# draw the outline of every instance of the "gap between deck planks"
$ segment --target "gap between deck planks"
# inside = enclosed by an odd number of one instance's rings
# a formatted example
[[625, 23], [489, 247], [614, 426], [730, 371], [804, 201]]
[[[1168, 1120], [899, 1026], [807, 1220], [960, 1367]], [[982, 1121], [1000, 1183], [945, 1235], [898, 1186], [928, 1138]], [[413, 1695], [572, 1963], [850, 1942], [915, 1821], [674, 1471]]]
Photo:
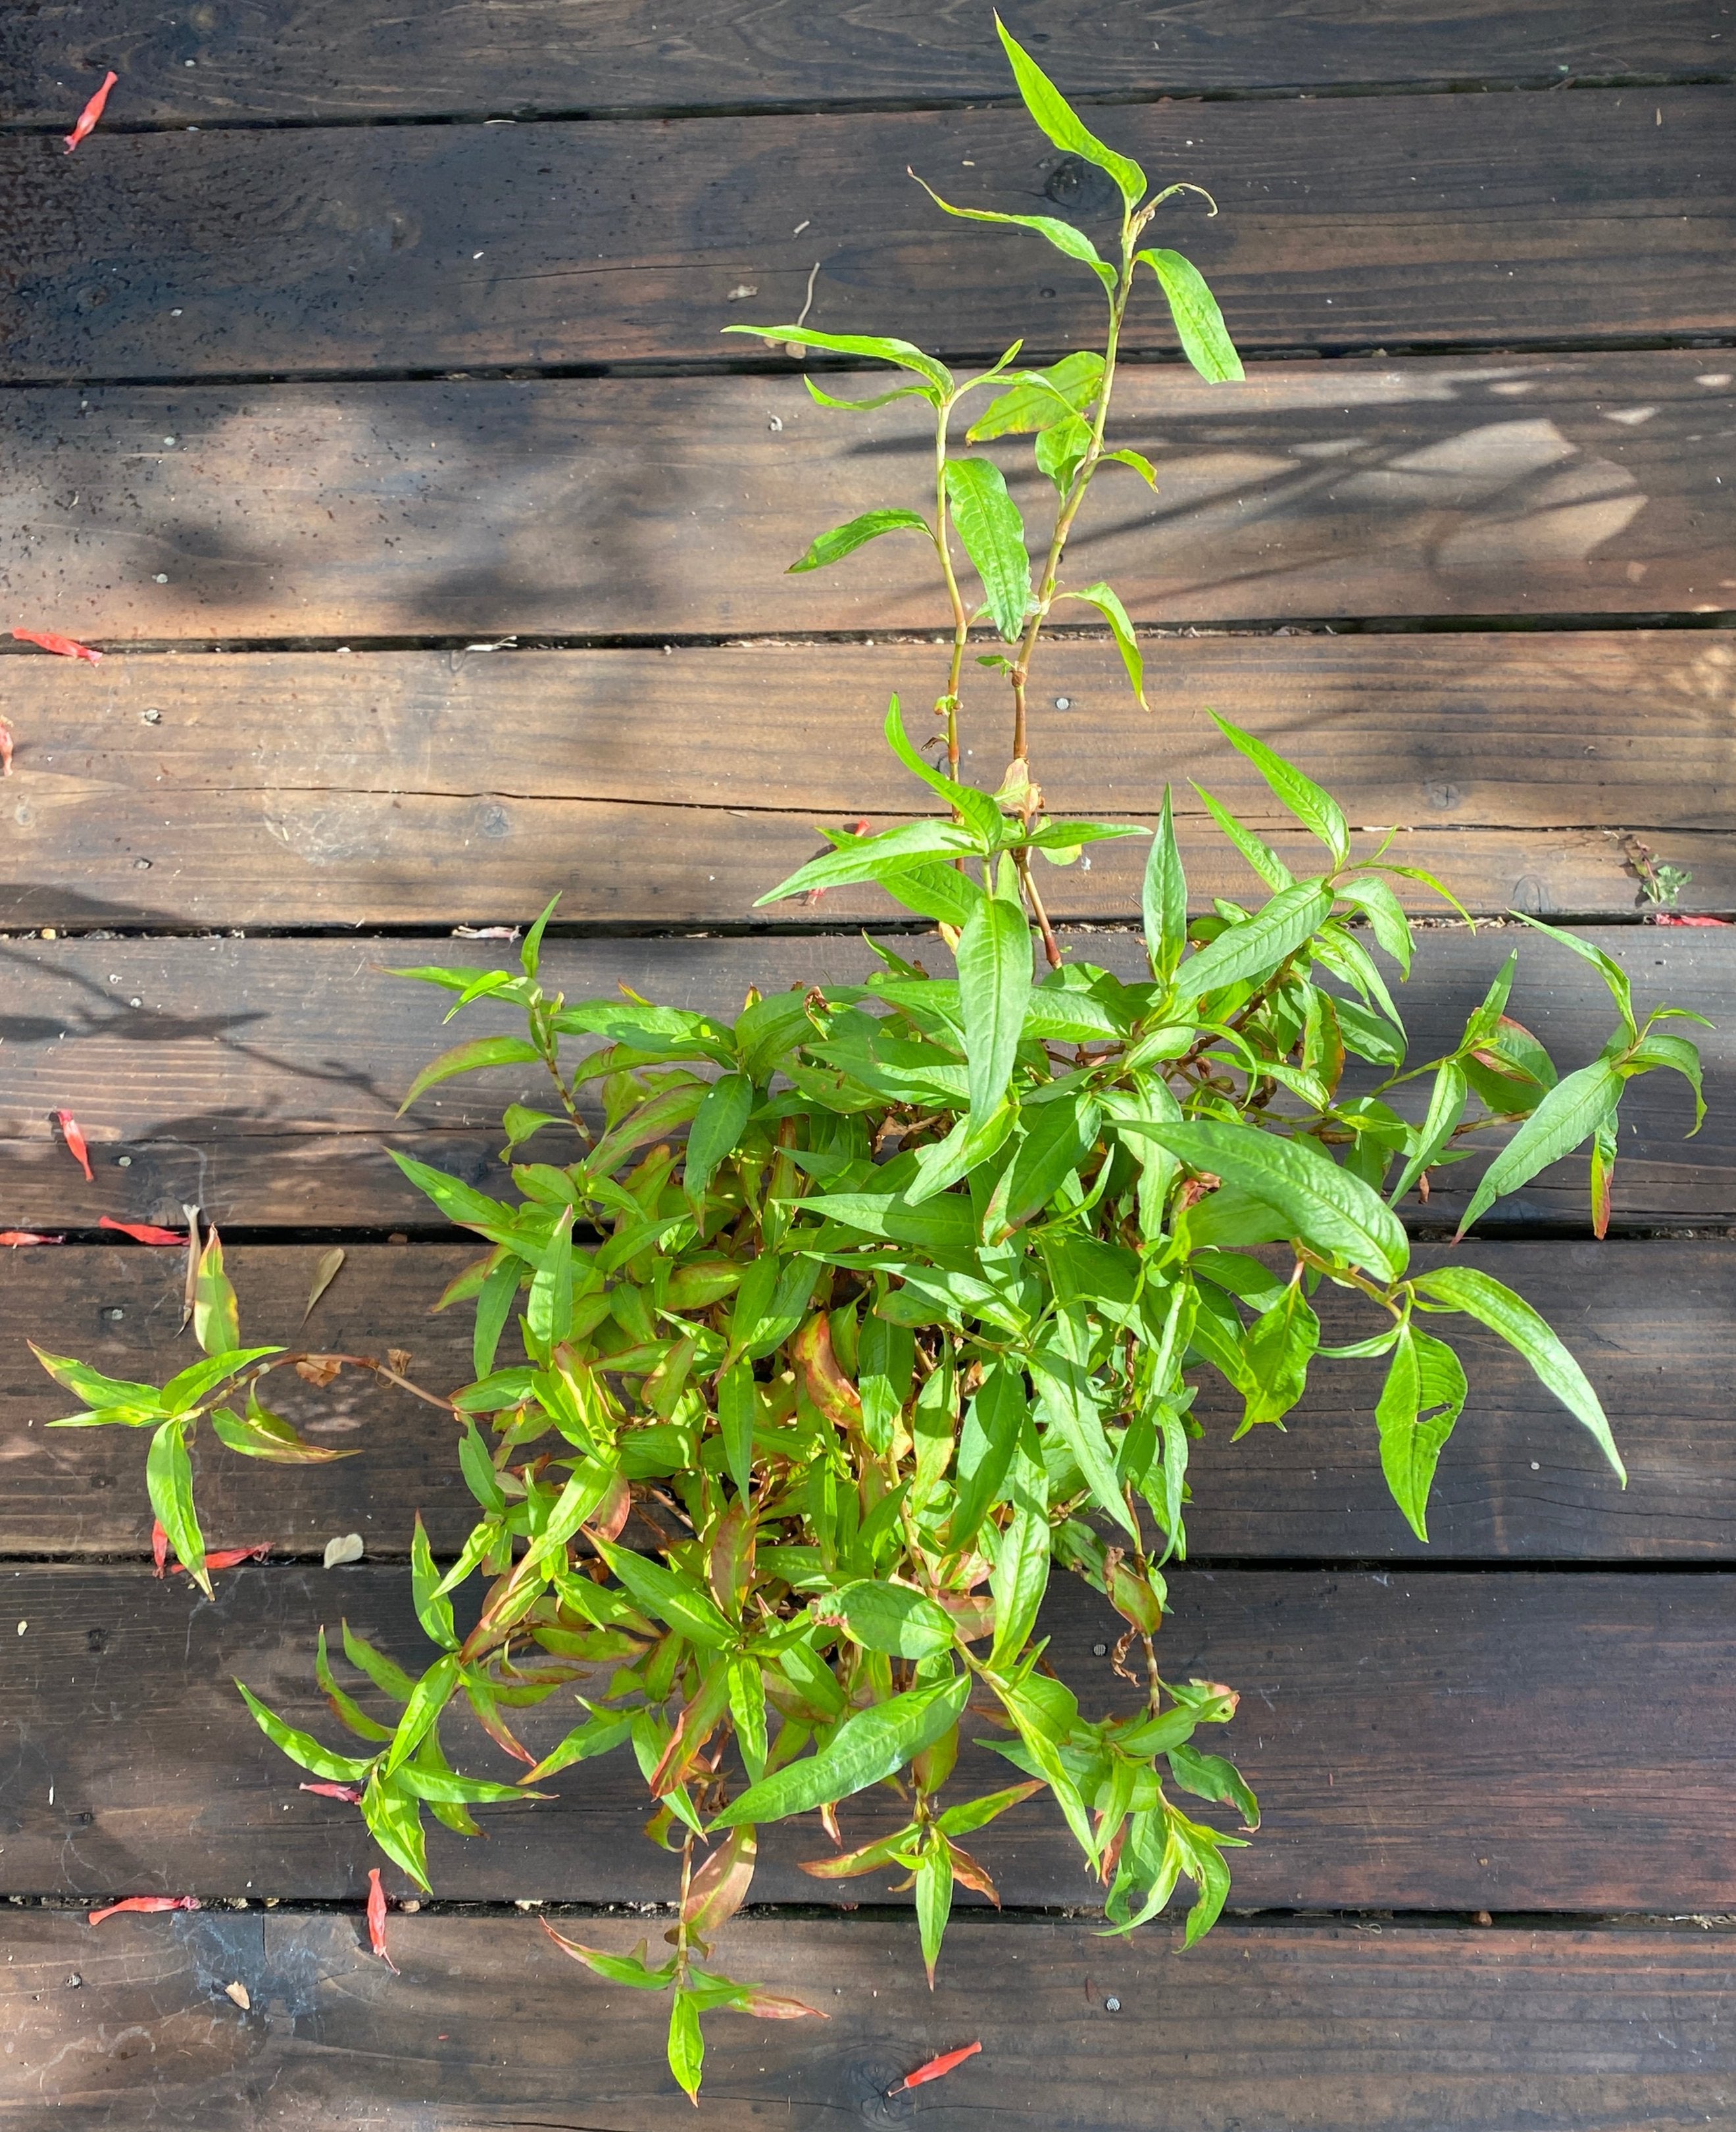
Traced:
[[[1098, 345], [1102, 295], [1090, 273], [1029, 240], [947, 218], [909, 178], [911, 169], [962, 207], [1061, 211], [1113, 252], [1121, 200], [1108, 178], [1052, 147], [1021, 112], [995, 111], [602, 124], [99, 135], [70, 165], [53, 135], [0, 137], [0, 190], [12, 204], [3, 279], [12, 315], [0, 377], [14, 381], [739, 360], [776, 351], [718, 334], [731, 324], [794, 321], [813, 282], [812, 326], [835, 334], [898, 334], [939, 354], [994, 353], [1022, 335], [1035, 350]], [[1736, 88], [1622, 89], [1548, 98], [1447, 96], [1119, 108], [1100, 122], [1115, 146], [1206, 189], [1222, 211], [1172, 203], [1157, 228], [1207, 275], [1244, 355], [1275, 348], [1554, 344], [1736, 332], [1728, 260], [1736, 228], [1736, 173], [1727, 154]], [[1129, 353], [1178, 349], [1153, 276], [1125, 334]]]
[[[18, 659], [4, 670], [17, 747], [0, 925], [275, 924], [473, 922], [530, 910], [559, 886], [563, 922], [787, 921], [801, 905], [753, 912], [754, 900], [818, 849], [816, 821], [886, 823], [933, 803], [878, 742], [885, 702], [899, 694], [918, 740], [947, 654], [940, 646], [823, 644], [543, 651], [112, 655], [99, 670], [49, 658]], [[1111, 645], [1062, 639], [1036, 667], [1035, 768], [1057, 816], [1154, 816], [1170, 783], [1195, 895], [1239, 892], [1244, 869], [1206, 819], [1195, 780], [1307, 867], [1307, 846], [1250, 766], [1216, 732], [1204, 706], [1255, 731], [1335, 794], [1354, 824], [1407, 824], [1394, 856], [1436, 871], [1471, 910], [1631, 913], [1641, 898], [1626, 833], [1693, 872], [1684, 908], [1736, 910], [1729, 722], [1736, 696], [1736, 644], [1702, 631], [1162, 639], [1146, 644], [1148, 712], [1138, 708]], [[1144, 841], [1129, 840], [1044, 881], [1057, 919], [1126, 918], [1137, 913]], [[1001, 688], [984, 679], [966, 701], [966, 773], [991, 782], [1006, 745]], [[880, 908], [876, 895], [832, 892], [827, 919]], [[1399, 882], [1420, 910], [1441, 910], [1438, 897]]]
[[[97, 939], [1, 941], [0, 1226], [89, 1230], [99, 1216], [175, 1222], [189, 1199], [223, 1223], [319, 1229], [439, 1226], [439, 1217], [385, 1155], [393, 1144], [485, 1186], [504, 1190], [499, 1118], [507, 1101], [542, 1102], [531, 1068], [499, 1069], [441, 1084], [395, 1123], [400, 1096], [423, 1065], [453, 1041], [511, 1028], [506, 1012], [479, 1001], [455, 1027], [442, 1027], [449, 996], [383, 974], [381, 965], [493, 968], [515, 953], [505, 941]], [[1675, 1075], [1649, 1075], [1626, 1093], [1614, 1200], [1618, 1227], [1736, 1223], [1736, 1085], [1728, 1007], [1736, 971], [1736, 929], [1671, 930], [1633, 926], [1598, 929], [1598, 941], [1632, 973], [1641, 1011], [1666, 1002], [1695, 1009], [1724, 1025], [1695, 1031], [1705, 1061], [1710, 1116], [1692, 1141], [1690, 1096]], [[1510, 925], [1470, 936], [1455, 927], [1425, 933], [1412, 983], [1398, 996], [1419, 1062], [1448, 1051], [1510, 952], [1521, 953], [1509, 1010], [1547, 1043], [1563, 1071], [1595, 1057], [1614, 1023], [1602, 980], [1559, 944]], [[705, 936], [548, 942], [543, 982], [569, 999], [615, 994], [620, 982], [659, 1001], [734, 1016], [750, 987], [859, 982], [880, 964], [856, 934], [727, 941]], [[1547, 1222], [1586, 1227], [1586, 1177], [1573, 1160], [1503, 1202], [1489, 1222], [1512, 1232]], [[1144, 966], [1137, 933], [1107, 930], [1070, 937], [1069, 952], [1132, 977]], [[1444, 1173], [1421, 1220], [1430, 1228], [1454, 1223], [1469, 1196], [1468, 1164]], [[72, 1110], [89, 1138], [98, 1182], [88, 1186], [55, 1136], [54, 1112]], [[899, 940], [900, 952], [943, 966], [937, 939]]]
[[[1008, 98], [1009, 85], [986, 4], [937, 9], [918, 0], [881, 0], [842, 12], [822, 0], [769, 10], [742, 0], [675, 0], [650, 24], [635, 0], [593, 0], [578, 15], [564, 0], [523, 0], [506, 12], [481, 0], [381, 13], [335, 0], [263, 0], [209, 14], [143, 17], [125, 0], [86, 0], [76, 15], [21, 8], [0, 18], [0, 65], [10, 85], [11, 122], [65, 128], [99, 69], [113, 65], [123, 76], [110, 122], [117, 125], [290, 122], [483, 113], [535, 113]], [[1255, 0], [1227, 0], [1208, 13], [1170, 8], [1141, 35], [1094, 7], [1010, 0], [1000, 11], [1069, 95], [1128, 96], [1374, 84], [1567, 84], [1584, 77], [1729, 74], [1729, 15], [1705, 0], [1646, 0], [1632, 7], [1553, 1], [1492, 12], [1472, 0], [1438, 0], [1425, 11], [1371, 0], [1278, 13]]]
[[[820, 531], [880, 503], [932, 501], [931, 445], [905, 404], [856, 415], [816, 408], [795, 377], [17, 390], [0, 449], [0, 485], [13, 501], [0, 545], [12, 614], [87, 639], [146, 641], [635, 634], [655, 643], [675, 636], [934, 628], [946, 622], [919, 542], [884, 538], [834, 569], [791, 579], [783, 573]], [[1159, 493], [1114, 467], [1081, 516], [1074, 568], [1113, 582], [1138, 623], [1355, 617], [1719, 614], [1736, 603], [1736, 369], [1716, 350], [1666, 353], [1257, 365], [1243, 386], [1208, 387], [1176, 365], [1133, 367], [1122, 374], [1116, 438], [1156, 457]], [[1043, 523], [1053, 492], [1009, 450], [1013, 493]]]
[[[1597, 1932], [1225, 1923], [1182, 1958], [1168, 1927], [1106, 1942], [1085, 1921], [956, 1920], [930, 1995], [909, 1923], [867, 1917], [856, 1920], [737, 1920], [719, 1943], [721, 1964], [823, 2008], [827, 2020], [765, 2024], [729, 2014], [709, 2020], [703, 2124], [731, 2132], [774, 2124], [796, 2132], [920, 2121], [927, 2132], [975, 2132], [986, 2120], [1055, 2132], [1120, 2132], [1133, 2106], [1144, 2132], [1244, 2132], [1248, 2125], [1331, 2125], [1341, 2132], [1662, 2132], [1724, 2120], [1736, 2068], [1726, 2010], [1736, 1980], [1730, 1937], [1686, 1927]], [[695, 2121], [662, 2062], [663, 2000], [615, 1990], [578, 1971], [530, 1918], [393, 1917], [388, 1929], [399, 1979], [367, 1952], [357, 1918], [258, 1910], [85, 1923], [81, 1918], [0, 1912], [0, 2006], [17, 2050], [0, 2064], [0, 2125], [104, 2125], [160, 2115], [212, 2132], [352, 2132], [357, 2121], [418, 2132], [536, 2125], [582, 2132], [673, 2132]], [[983, 2053], [918, 2098], [888, 2103], [885, 2091], [923, 2060], [974, 2038]], [[621, 1953], [663, 1922], [559, 1919], [567, 1934]], [[245, 2014], [224, 1995], [232, 1982], [249, 1994]]]
[[[1736, 1575], [1613, 1572], [1479, 1573], [1396, 1566], [1377, 1572], [1174, 1568], [1158, 1655], [1167, 1677], [1223, 1681], [1241, 1693], [1237, 1717], [1202, 1745], [1232, 1755], [1260, 1798], [1265, 1824], [1232, 1863], [1238, 1907], [1675, 1914], [1736, 1909], [1736, 1801], [1728, 1781]], [[352, 1899], [363, 1891], [371, 1841], [356, 1809], [297, 1790], [300, 1773], [258, 1731], [230, 1683], [236, 1675], [295, 1726], [347, 1741], [314, 1680], [315, 1632], [341, 1619], [417, 1673], [434, 1654], [415, 1624], [405, 1566], [279, 1564], [220, 1573], [216, 1604], [137, 1562], [106, 1567], [13, 1563], [0, 1569], [10, 1643], [0, 1702], [9, 1751], [3, 1870], [10, 1892], [81, 1897], [139, 1890]], [[669, 1901], [679, 1866], [640, 1835], [649, 1807], [639, 1769], [625, 1750], [550, 1778], [551, 1800], [478, 1810], [487, 1841], [429, 1831], [430, 1879], [446, 1900]], [[1010, 1905], [1094, 1905], [1101, 1897], [1057, 1811], [1038, 1799], [981, 1833], [981, 1856]], [[1111, 1671], [1120, 1617], [1074, 1577], [1057, 1576], [1044, 1607], [1048, 1659], [1091, 1716], [1139, 1706], [1143, 1692]], [[814, 1880], [797, 1862], [829, 1852], [817, 1819], [763, 1830], [755, 1899], [818, 1904], [886, 1901], [897, 1872], [848, 1885]], [[447, 1719], [442, 1741], [455, 1766], [511, 1781], [523, 1770], [486, 1740], [466, 1708]], [[568, 1691], [511, 1718], [531, 1751], [546, 1753], [584, 1715]], [[899, 1802], [880, 1790], [848, 1801], [839, 1817], [846, 1845], [895, 1830]], [[967, 1745], [952, 1796], [972, 1796], [1010, 1780], [1000, 1758]], [[1001, 1737], [985, 1717], [969, 1738]]]
[[[1194, 1556], [1217, 1562], [1361, 1558], [1707, 1563], [1736, 1560], [1736, 1454], [1721, 1341], [1736, 1309], [1736, 1251], [1726, 1241], [1479, 1244], [1469, 1257], [1525, 1296], [1562, 1333], [1596, 1386], [1630, 1473], [1623, 1491], [1593, 1443], [1506, 1345], [1464, 1318], [1436, 1326], [1464, 1353], [1472, 1390], [1431, 1492], [1429, 1548], [1417, 1543], [1390, 1501], [1379, 1467], [1374, 1413], [1384, 1362], [1316, 1361], [1311, 1392], [1286, 1426], [1230, 1443], [1242, 1407], [1208, 1371], [1196, 1411], [1208, 1433], [1191, 1452], [1188, 1539]], [[45, 1424], [75, 1405], [36, 1366], [25, 1338], [127, 1380], [163, 1378], [193, 1352], [191, 1333], [180, 1338], [184, 1254], [164, 1249], [74, 1247], [0, 1256], [0, 1554], [146, 1555], [151, 1531], [141, 1438], [123, 1429], [53, 1431]], [[456, 1471], [450, 1418], [352, 1370], [322, 1393], [282, 1372], [265, 1395], [317, 1444], [357, 1454], [333, 1465], [266, 1468], [198, 1438], [197, 1500], [213, 1547], [271, 1538], [276, 1553], [318, 1557], [333, 1533], [362, 1530], [372, 1558], [403, 1557], [418, 1509], [439, 1553], [455, 1556], [477, 1514]], [[348, 1246], [343, 1269], [304, 1325], [319, 1246], [229, 1247], [248, 1340], [351, 1354], [407, 1347], [415, 1381], [444, 1395], [472, 1378], [470, 1307], [429, 1316], [442, 1287], [481, 1247], [459, 1241], [436, 1246]], [[1367, 1313], [1328, 1288], [1317, 1299], [1332, 1340], [1362, 1337]], [[1468, 1256], [1426, 1245], [1414, 1256], [1419, 1268]]]

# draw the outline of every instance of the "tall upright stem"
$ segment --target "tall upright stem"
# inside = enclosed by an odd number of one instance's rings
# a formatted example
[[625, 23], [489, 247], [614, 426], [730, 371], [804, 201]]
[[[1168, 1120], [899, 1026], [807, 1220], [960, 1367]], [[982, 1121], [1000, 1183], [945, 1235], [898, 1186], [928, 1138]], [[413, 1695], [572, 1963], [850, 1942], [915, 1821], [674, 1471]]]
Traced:
[[936, 503], [935, 534], [938, 553], [953, 615], [953, 639], [947, 689], [938, 706], [945, 714], [948, 775], [956, 781], [959, 776], [960, 760], [958, 715], [962, 670], [968, 638], [969, 617], [957, 582], [950, 551], [949, 516], [945, 478], [950, 403], [943, 402], [938, 411], [936, 429]]

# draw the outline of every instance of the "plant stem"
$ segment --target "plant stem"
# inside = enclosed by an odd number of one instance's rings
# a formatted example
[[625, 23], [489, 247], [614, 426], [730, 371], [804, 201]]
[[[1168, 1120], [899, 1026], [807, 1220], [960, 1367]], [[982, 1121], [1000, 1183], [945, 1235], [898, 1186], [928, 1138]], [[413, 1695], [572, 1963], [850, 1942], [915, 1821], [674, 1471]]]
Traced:
[[962, 665], [967, 644], [969, 620], [950, 554], [949, 515], [945, 480], [950, 402], [943, 402], [938, 411], [936, 427], [936, 546], [953, 615], [953, 637], [947, 689], [938, 706], [945, 713], [948, 774], [956, 781], [959, 776], [960, 758], [957, 718]]

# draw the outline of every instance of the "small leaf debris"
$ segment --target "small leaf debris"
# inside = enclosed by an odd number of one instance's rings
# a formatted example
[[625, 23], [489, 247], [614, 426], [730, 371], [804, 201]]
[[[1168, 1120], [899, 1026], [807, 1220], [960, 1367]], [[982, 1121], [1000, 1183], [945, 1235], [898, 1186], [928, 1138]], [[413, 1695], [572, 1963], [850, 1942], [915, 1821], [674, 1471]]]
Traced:
[[312, 1312], [344, 1263], [346, 1253], [342, 1246], [334, 1246], [322, 1255], [318, 1262], [302, 1323], [305, 1324]]

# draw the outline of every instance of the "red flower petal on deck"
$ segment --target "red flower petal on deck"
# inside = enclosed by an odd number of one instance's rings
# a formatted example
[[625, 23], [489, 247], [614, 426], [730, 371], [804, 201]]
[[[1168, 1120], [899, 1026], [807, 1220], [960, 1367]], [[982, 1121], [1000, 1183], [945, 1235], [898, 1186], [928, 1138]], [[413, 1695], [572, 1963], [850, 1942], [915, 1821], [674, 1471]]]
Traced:
[[115, 1914], [125, 1912], [156, 1913], [179, 1910], [197, 1910], [203, 1907], [199, 1899], [192, 1896], [147, 1896], [127, 1897], [104, 1908], [90, 1911], [88, 1922], [94, 1926]]
[[103, 654], [57, 633], [15, 627], [11, 633], [14, 639], [31, 643], [52, 654], [96, 665], [100, 663]]
[[888, 2098], [941, 2077], [981, 2050], [981, 2043], [978, 2041], [928, 2061], [887, 2091]]
[[66, 152], [70, 153], [93, 132], [102, 116], [109, 93], [118, 79], [117, 74], [110, 70], [101, 85], [89, 99], [79, 116], [71, 133], [65, 137]]
[[161, 1580], [165, 1574], [168, 1544], [168, 1536], [161, 1522], [154, 1520], [152, 1530], [152, 1552], [154, 1566], [153, 1575]]
[[98, 1219], [98, 1227], [124, 1233], [141, 1244], [157, 1246], [184, 1246], [188, 1241], [185, 1234], [148, 1223], [127, 1223], [104, 1215]]
[[82, 1131], [72, 1113], [61, 1108], [53, 1114], [60, 1126], [68, 1150], [80, 1164], [87, 1180], [94, 1183], [94, 1176], [89, 1156], [88, 1146]]
[[367, 1903], [367, 1919], [371, 1949], [396, 1974], [400, 1974], [387, 1950], [386, 1931], [387, 1899], [382, 1887], [380, 1869], [375, 1868], [369, 1870], [370, 1888]]
[[20, 1246], [62, 1243], [65, 1238], [19, 1230], [0, 1231], [0, 1246], [16, 1247]]

